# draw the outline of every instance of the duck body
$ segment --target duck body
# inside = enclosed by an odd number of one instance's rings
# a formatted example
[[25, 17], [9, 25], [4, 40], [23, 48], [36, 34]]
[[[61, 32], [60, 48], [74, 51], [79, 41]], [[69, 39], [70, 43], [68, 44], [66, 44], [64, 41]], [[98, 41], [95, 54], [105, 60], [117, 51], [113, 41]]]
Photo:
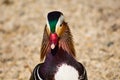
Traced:
[[86, 79], [85, 79], [87, 75], [86, 76], [86, 71], [82, 64], [78, 62], [70, 55], [65, 51], [62, 48], [58, 49], [54, 48], [57, 50], [51, 51], [46, 57], [45, 62], [37, 65], [34, 71], [34, 73], [37, 75], [33, 77], [34, 79], [32, 80], [69, 80], [67, 79], [72, 80], [88, 80]]
[[75, 52], [72, 37], [70, 30], [67, 24], [64, 20], [63, 14], [61, 12], [57, 11], [52, 11], [54, 12], [50, 12], [47, 17], [47, 25], [45, 27], [43, 37], [41, 48], [41, 60], [45, 59], [44, 60], [44, 62], [37, 65], [34, 69], [30, 78], [30, 80], [87, 80], [87, 74], [85, 69], [84, 66], [75, 59]]

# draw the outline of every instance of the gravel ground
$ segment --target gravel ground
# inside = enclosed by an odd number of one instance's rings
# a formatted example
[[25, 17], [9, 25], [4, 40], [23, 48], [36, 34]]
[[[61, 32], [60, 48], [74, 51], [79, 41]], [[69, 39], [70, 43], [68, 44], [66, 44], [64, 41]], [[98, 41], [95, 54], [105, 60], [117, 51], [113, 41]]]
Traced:
[[86, 67], [88, 75], [89, 80], [120, 80], [120, 0], [0, 0], [0, 80], [29, 80], [30, 75], [31, 73], [30, 71], [34, 68], [36, 64], [40, 63], [40, 59], [39, 58], [41, 41], [43, 33], [44, 26], [46, 23], [45, 18], [46, 20], [46, 15], [49, 11], [58, 10], [64, 13], [66, 21], [67, 21], [70, 27], [71, 31], [73, 35], [76, 52], [77, 56], [77, 60], [79, 60]]

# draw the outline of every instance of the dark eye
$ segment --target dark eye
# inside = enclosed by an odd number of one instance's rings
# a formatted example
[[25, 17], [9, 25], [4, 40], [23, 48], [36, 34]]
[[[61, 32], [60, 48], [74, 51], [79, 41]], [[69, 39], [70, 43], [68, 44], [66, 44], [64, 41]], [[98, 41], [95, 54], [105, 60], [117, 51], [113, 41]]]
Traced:
[[62, 24], [60, 24], [60, 27], [62, 27]]

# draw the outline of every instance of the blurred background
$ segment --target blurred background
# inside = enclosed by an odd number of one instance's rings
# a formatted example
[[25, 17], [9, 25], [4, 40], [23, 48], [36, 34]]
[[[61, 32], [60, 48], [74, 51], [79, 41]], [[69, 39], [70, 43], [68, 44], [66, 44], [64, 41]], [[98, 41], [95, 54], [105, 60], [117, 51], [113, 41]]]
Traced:
[[83, 64], [86, 67], [88, 75], [88, 79], [91, 80], [120, 80], [120, 0], [0, 0], [0, 80], [29, 80], [30, 74], [31, 74], [30, 69], [33, 70], [34, 66], [40, 63], [40, 48], [43, 32], [44, 27], [46, 23], [46, 16], [49, 11], [58, 10], [62, 12], [64, 14], [66, 22], [69, 24], [71, 31], [73, 35], [76, 52], [77, 56], [77, 60]]

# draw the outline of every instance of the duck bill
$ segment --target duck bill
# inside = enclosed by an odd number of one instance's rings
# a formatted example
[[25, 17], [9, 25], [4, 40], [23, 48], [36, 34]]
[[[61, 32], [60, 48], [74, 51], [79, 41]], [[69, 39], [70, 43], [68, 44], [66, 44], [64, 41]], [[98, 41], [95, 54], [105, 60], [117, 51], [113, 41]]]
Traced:
[[58, 35], [55, 33], [51, 33], [50, 36], [50, 41], [51, 49], [54, 49], [56, 46], [58, 42]]

